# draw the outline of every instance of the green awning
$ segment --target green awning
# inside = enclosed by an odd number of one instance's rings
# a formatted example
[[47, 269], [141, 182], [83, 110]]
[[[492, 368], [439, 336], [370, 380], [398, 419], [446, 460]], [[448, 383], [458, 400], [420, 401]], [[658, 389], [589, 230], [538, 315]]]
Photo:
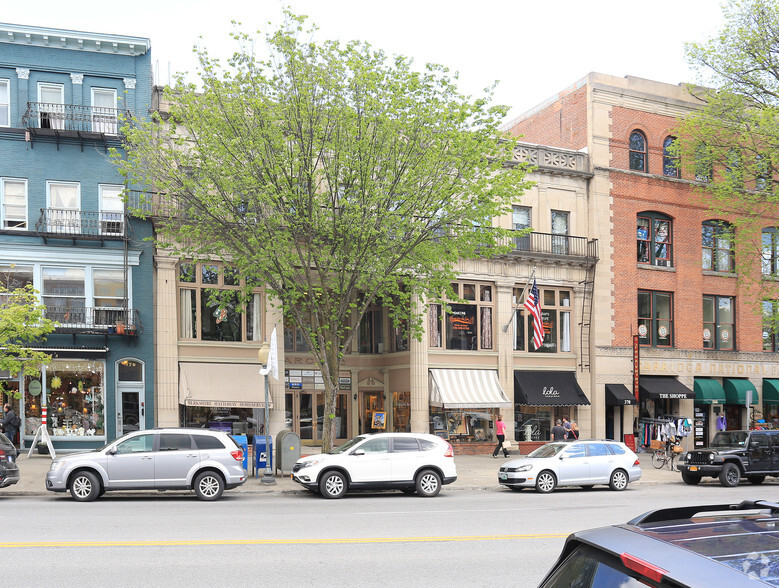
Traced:
[[694, 378], [695, 403], [709, 405], [713, 404], [726, 403], [726, 396], [725, 391], [722, 386], [717, 380], [706, 378]]
[[751, 404], [758, 405], [758, 394], [754, 385], [748, 379], [724, 378], [724, 387], [727, 404], [745, 405], [748, 390], [752, 390], [752, 400]]
[[779, 403], [779, 380], [775, 379], [763, 379], [763, 403]]

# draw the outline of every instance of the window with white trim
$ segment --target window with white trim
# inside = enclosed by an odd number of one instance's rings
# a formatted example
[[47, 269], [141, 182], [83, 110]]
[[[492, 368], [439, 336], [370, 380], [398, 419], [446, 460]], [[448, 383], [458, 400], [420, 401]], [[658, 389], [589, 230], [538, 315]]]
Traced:
[[513, 305], [517, 310], [514, 316], [514, 351], [528, 351], [542, 353], [566, 353], [571, 352], [572, 328], [572, 294], [570, 290], [539, 287], [540, 304], [543, 329], [543, 340], [541, 346], [537, 350], [533, 344], [534, 328], [533, 319], [523, 305], [529, 293], [529, 287], [525, 291], [525, 297], [522, 298], [523, 288], [513, 288]]
[[2, 229], [28, 230], [27, 211], [27, 179], [3, 178], [0, 181], [0, 200], [2, 203]]
[[81, 223], [80, 204], [80, 184], [76, 182], [47, 181], [47, 206], [48, 210], [47, 219], [47, 230], [51, 232], [74, 233], [80, 232]]
[[100, 211], [100, 233], [103, 235], [124, 235], [124, 203], [122, 197], [123, 186], [119, 185], [113, 185], [101, 184], [99, 187]]
[[733, 297], [721, 296], [705, 296], [703, 298], [703, 349], [735, 350], [735, 301]]
[[10, 127], [10, 81], [6, 79], [0, 79], [0, 127]]
[[443, 304], [431, 304], [429, 308], [428, 323], [429, 347], [454, 350], [492, 350], [494, 346], [494, 284], [458, 282], [451, 284], [455, 294], [463, 299], [465, 303], [450, 303], [448, 311], [444, 312]]

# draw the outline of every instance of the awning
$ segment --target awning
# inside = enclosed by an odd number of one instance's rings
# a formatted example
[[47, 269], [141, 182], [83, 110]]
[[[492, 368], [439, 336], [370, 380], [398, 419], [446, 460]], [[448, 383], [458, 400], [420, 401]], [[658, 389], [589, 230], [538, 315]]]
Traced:
[[456, 409], [488, 408], [510, 407], [511, 403], [501, 387], [495, 370], [467, 370], [445, 369], [430, 369], [430, 406]]
[[623, 384], [605, 384], [605, 397], [606, 405], [615, 406], [633, 405], [637, 404], [637, 400], [632, 392]]
[[763, 403], [779, 403], [779, 380], [775, 379], [763, 379]]
[[515, 403], [531, 406], [559, 406], [590, 405], [589, 401], [576, 380], [574, 372], [550, 371], [515, 371]]
[[649, 399], [693, 399], [696, 394], [673, 377], [663, 376], [641, 376], [639, 380], [639, 393]]
[[188, 406], [252, 408], [264, 408], [264, 378], [259, 374], [260, 364], [189, 363], [180, 363], [179, 384], [179, 403]]
[[725, 392], [722, 386], [717, 380], [706, 378], [695, 378], [694, 382], [695, 402], [699, 404], [709, 405], [714, 404], [725, 404], [726, 400]]
[[758, 405], [758, 394], [754, 385], [748, 379], [724, 378], [724, 388], [727, 404], [746, 405], [747, 391], [752, 391], [751, 404]]

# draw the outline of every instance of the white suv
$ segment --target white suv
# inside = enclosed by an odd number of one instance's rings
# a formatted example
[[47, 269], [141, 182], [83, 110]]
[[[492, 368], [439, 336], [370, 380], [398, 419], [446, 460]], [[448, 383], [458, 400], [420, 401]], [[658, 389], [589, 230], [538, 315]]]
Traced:
[[297, 461], [293, 468], [292, 480], [327, 498], [341, 498], [349, 489], [398, 489], [410, 494], [416, 491], [420, 496], [431, 497], [438, 495], [442, 485], [451, 484], [457, 479], [452, 448], [448, 442], [434, 435], [406, 433], [383, 433], [361, 435], [334, 449], [329, 453], [304, 457]]

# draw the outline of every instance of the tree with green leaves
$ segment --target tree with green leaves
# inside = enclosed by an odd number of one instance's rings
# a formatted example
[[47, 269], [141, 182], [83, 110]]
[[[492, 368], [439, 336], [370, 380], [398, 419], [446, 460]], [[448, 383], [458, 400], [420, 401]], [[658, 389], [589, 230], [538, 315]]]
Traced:
[[390, 57], [362, 42], [313, 42], [316, 29], [306, 30], [305, 18], [288, 14], [285, 26], [265, 36], [268, 57], [260, 60], [251, 49], [256, 46], [250, 36], [234, 35], [242, 48], [224, 66], [200, 51], [200, 87], [179, 80], [164, 93], [170, 114], [146, 124], [134, 122], [127, 130], [127, 156], [115, 161], [133, 184], [153, 187], [158, 244], [180, 259], [221, 259], [237, 268], [248, 284], [264, 284], [283, 309], [286, 324], [298, 327], [321, 371], [326, 389], [322, 444], [325, 451], [332, 447], [335, 428], [335, 406], [340, 368], [355, 339], [358, 324], [372, 303], [384, 305], [395, 324], [421, 335], [423, 302], [450, 294], [456, 261], [505, 251], [506, 232], [491, 226], [494, 218], [506, 214], [529, 184], [525, 179], [528, 169], [512, 160], [513, 143], [497, 130], [507, 108], [488, 104], [492, 89], [476, 100], [461, 94], [447, 69], [433, 64], [418, 73], [409, 58]]
[[[42, 344], [55, 327], [55, 323], [45, 317], [45, 307], [40, 301], [36, 290], [30, 285], [15, 287], [9, 286], [8, 280], [0, 280], [0, 370], [16, 375], [34, 376], [39, 374], [42, 366], [50, 362], [51, 356], [43, 352], [35, 350], [34, 346]], [[22, 395], [14, 390], [14, 394], [17, 398]]]

